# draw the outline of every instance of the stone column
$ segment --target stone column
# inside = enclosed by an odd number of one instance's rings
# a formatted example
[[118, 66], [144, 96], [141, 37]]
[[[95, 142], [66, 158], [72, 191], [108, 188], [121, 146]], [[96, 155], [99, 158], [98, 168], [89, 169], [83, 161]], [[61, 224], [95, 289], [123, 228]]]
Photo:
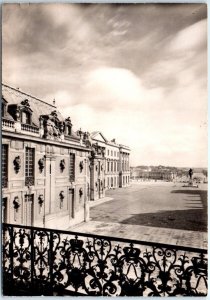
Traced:
[[85, 189], [84, 206], [84, 221], [87, 222], [89, 221], [89, 197], [88, 192], [89, 194], [88, 187], [88, 177], [89, 179], [88, 172], [89, 172], [88, 167], [88, 161], [89, 160], [85, 159]]

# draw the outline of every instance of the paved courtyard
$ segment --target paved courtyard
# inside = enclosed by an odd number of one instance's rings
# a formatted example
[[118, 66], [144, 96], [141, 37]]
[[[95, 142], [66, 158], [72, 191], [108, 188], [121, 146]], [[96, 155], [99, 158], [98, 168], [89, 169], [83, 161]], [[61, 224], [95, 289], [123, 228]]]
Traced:
[[169, 228], [186, 230], [201, 231], [207, 231], [207, 185], [197, 188], [182, 187], [183, 184], [164, 183], [163, 182], [152, 183], [134, 183], [131, 187], [107, 191], [106, 196], [113, 198], [113, 200], [91, 208], [90, 213], [92, 220], [97, 221], [112, 222], [117, 223], [148, 226]]
[[183, 184], [165, 183], [160, 182], [146, 183], [133, 183], [129, 188], [106, 191], [106, 199], [99, 200], [91, 204], [90, 211], [90, 221], [76, 226], [74, 229], [78, 231], [110, 236], [121, 237], [140, 240], [157, 242], [202, 248], [207, 248], [207, 185], [201, 185], [197, 188], [183, 187]]

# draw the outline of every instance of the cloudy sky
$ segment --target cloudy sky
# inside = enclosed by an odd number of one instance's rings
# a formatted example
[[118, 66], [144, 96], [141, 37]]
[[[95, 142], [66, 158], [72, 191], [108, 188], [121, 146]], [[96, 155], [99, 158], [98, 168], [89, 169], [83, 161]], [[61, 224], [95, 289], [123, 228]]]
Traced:
[[71, 117], [75, 130], [80, 129], [91, 131], [100, 130], [108, 140], [115, 138], [118, 143], [129, 145], [132, 151], [131, 165], [163, 165], [201, 167], [207, 167], [207, 13], [205, 4], [133, 5], [96, 4], [92, 5], [68, 4], [11, 4], [3, 6], [3, 82], [52, 103], [55, 97], [56, 104], [63, 114]]

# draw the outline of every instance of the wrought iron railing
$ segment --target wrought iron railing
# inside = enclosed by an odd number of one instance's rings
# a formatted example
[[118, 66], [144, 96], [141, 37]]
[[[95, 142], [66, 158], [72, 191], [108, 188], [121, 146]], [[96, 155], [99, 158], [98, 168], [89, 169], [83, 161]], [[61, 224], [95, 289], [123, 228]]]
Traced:
[[207, 250], [161, 244], [86, 234], [71, 232], [7, 224], [3, 224], [3, 295], [70, 295], [109, 296], [207, 296]]

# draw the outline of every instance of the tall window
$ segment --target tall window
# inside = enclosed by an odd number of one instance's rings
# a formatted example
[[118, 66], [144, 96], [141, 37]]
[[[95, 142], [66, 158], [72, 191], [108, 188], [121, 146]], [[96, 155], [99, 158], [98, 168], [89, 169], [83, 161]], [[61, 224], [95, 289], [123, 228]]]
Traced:
[[25, 195], [24, 200], [25, 200], [24, 207], [24, 212], [23, 219], [24, 225], [28, 226], [32, 226], [33, 225], [34, 215], [34, 196], [32, 195]]
[[22, 111], [21, 118], [21, 122], [25, 124], [31, 124], [31, 116], [29, 112]]
[[75, 155], [74, 153], [70, 153], [70, 158], [69, 171], [70, 181], [75, 181]]
[[2, 188], [6, 188], [8, 184], [8, 146], [6, 145], [2, 145]]
[[108, 160], [107, 165], [107, 172], [111, 171], [110, 170], [109, 165], [110, 167], [109, 162]]
[[34, 185], [34, 149], [32, 148], [26, 147], [25, 160], [25, 185], [28, 186]]

